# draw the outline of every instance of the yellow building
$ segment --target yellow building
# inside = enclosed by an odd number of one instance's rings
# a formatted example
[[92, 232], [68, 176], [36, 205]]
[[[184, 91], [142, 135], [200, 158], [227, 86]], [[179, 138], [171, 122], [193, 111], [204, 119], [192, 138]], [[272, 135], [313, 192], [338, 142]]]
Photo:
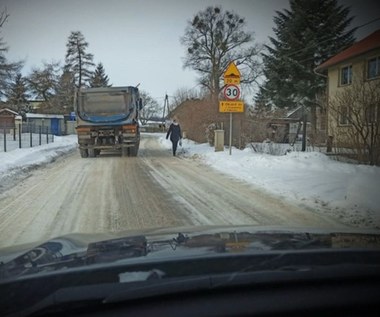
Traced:
[[334, 56], [317, 67], [316, 71], [321, 74], [327, 74], [328, 81], [327, 88], [327, 132], [332, 146], [341, 153], [350, 154], [361, 161], [372, 164], [380, 164], [380, 153], [379, 149], [380, 139], [380, 30], [378, 30]]

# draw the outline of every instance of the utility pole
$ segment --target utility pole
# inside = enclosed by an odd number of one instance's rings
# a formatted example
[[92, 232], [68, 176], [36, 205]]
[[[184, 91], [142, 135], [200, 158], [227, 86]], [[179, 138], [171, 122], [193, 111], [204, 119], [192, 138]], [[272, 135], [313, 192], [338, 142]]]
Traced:
[[306, 151], [306, 147], [307, 129], [307, 112], [305, 111], [305, 107], [306, 106], [302, 105], [303, 124], [302, 144], [302, 152], [304, 152]]
[[165, 131], [165, 118], [166, 114], [165, 113], [167, 107], [167, 116], [169, 113], [169, 105], [168, 96], [169, 95], [165, 94], [163, 112], [163, 128]]

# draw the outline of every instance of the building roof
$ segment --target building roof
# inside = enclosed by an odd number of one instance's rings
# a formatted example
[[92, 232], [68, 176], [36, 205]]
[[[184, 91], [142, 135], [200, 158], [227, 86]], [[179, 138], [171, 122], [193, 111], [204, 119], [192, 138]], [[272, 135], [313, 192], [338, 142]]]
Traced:
[[[25, 114], [26, 118], [35, 119], [55, 119], [53, 118], [60, 119], [64, 119], [64, 115], [54, 114], [41, 114], [31, 113], [27, 113]], [[19, 119], [22, 117], [20, 116], [15, 117], [18, 119]]]
[[368, 52], [375, 49], [380, 48], [380, 29], [359, 41], [355, 43], [351, 46], [332, 57], [317, 67], [316, 70], [323, 70], [344, 61]]
[[15, 115], [17, 115], [19, 114], [15, 111], [8, 108], [2, 108], [1, 110], [0, 108], [0, 113], [5, 112]]

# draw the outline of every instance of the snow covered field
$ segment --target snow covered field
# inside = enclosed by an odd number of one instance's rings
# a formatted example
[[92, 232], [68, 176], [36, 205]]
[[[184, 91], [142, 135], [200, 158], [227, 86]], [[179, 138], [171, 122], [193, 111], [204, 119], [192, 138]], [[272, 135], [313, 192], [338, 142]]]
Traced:
[[[189, 140], [184, 140], [183, 147], [179, 149], [179, 156], [188, 160], [197, 160], [235, 178], [248, 182], [269, 192], [278, 195], [282, 199], [292, 201], [311, 210], [332, 216], [336, 218], [349, 217], [351, 223], [380, 229], [380, 168], [371, 166], [355, 165], [334, 161], [319, 152], [293, 152], [283, 156], [273, 156], [257, 153], [248, 148], [242, 151], [233, 148], [231, 156], [227, 148], [222, 152], [217, 152], [207, 144], [197, 144]], [[24, 174], [37, 166], [52, 162], [59, 156], [76, 148], [76, 135], [60, 137], [55, 137], [55, 142], [37, 147], [16, 150], [5, 153], [0, 151], [0, 189], [10, 184], [17, 175]], [[158, 138], [163, 148], [169, 150], [171, 146], [171, 142], [165, 139], [165, 133], [153, 134]]]

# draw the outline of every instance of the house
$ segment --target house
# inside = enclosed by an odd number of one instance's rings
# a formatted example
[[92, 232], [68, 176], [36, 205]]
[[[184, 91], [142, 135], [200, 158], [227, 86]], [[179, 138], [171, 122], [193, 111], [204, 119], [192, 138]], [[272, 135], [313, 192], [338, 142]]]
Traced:
[[44, 100], [29, 100], [28, 102], [29, 108], [31, 112], [38, 112], [40, 109], [41, 107], [42, 109], [45, 102]]
[[24, 119], [20, 116], [16, 116], [16, 121], [18, 124], [22, 124], [23, 132], [29, 132], [38, 133], [41, 127], [43, 133], [46, 130], [55, 135], [61, 135], [65, 134], [65, 128], [64, 115], [46, 114], [26, 113]]
[[[302, 106], [301, 106], [288, 112], [282, 117], [274, 118], [270, 120], [268, 127], [272, 132], [272, 136], [267, 136], [271, 140], [280, 143], [293, 143], [302, 140], [302, 136], [303, 130], [302, 128], [303, 124], [303, 110]], [[311, 124], [310, 126], [311, 117], [310, 112], [306, 112], [307, 127], [307, 131], [306, 135], [309, 136], [311, 133]]]
[[[169, 114], [168, 118], [170, 119], [176, 117], [181, 125], [181, 128], [186, 137], [200, 143], [209, 142], [210, 144], [214, 144], [214, 129], [223, 129], [225, 132], [224, 139], [227, 145], [228, 140], [230, 123], [229, 122], [229, 113], [219, 113], [219, 103], [211, 100], [211, 99], [206, 98], [201, 100], [197, 99], [189, 99], [183, 102]], [[233, 113], [232, 144], [240, 148], [242, 144], [243, 121], [246, 117], [245, 113]]]
[[[302, 106], [289, 112], [283, 111], [274, 118], [273, 116], [265, 118], [255, 116], [244, 113], [233, 113], [232, 140], [232, 144], [239, 148], [243, 148], [249, 142], [262, 142], [269, 139], [274, 142], [285, 143], [293, 143], [302, 139], [302, 124], [301, 119], [303, 116]], [[217, 105], [213, 104], [211, 100], [206, 98], [201, 100], [187, 100], [182, 103], [169, 114], [169, 118], [176, 117], [179, 121], [184, 134], [190, 139], [200, 143], [207, 142], [213, 145], [214, 139], [214, 130], [224, 130], [224, 139], [225, 145], [229, 145], [229, 138], [230, 120], [229, 113], [220, 113]], [[310, 112], [307, 116], [308, 136], [311, 130], [310, 123]]]
[[380, 109], [380, 29], [379, 29], [361, 40], [332, 57], [317, 67], [315, 71], [320, 74], [327, 75], [328, 80], [327, 87], [327, 133], [332, 145], [337, 148], [345, 148], [354, 149], [359, 156], [369, 156], [369, 162], [379, 156], [380, 128], [379, 130]]
[[8, 108], [2, 108], [4, 109], [0, 109], [0, 127], [1, 131], [4, 131], [5, 128], [6, 133], [7, 133], [11, 132], [9, 131], [15, 129], [15, 118], [18, 114], [18, 113]]
[[151, 120], [145, 120], [143, 125], [140, 120], [140, 130], [144, 132], [165, 132], [167, 128], [163, 119], [162, 118], [158, 118], [156, 119], [152, 118]]

